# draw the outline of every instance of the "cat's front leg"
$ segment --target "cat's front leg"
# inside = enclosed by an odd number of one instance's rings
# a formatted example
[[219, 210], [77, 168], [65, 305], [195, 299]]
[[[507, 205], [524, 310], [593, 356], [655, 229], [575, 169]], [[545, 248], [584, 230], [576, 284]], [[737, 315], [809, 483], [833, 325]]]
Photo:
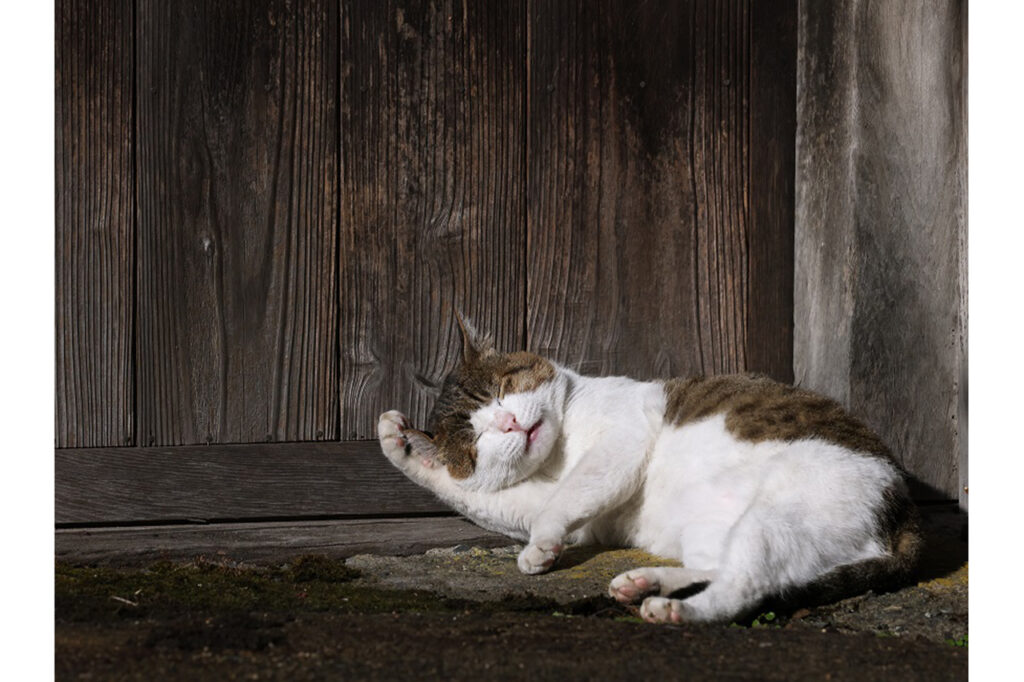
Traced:
[[600, 515], [619, 506], [637, 491], [641, 484], [647, 445], [642, 435], [624, 434], [608, 437], [602, 445], [586, 453], [578, 464], [560, 481], [540, 511], [534, 516], [530, 525], [530, 541], [518, 557], [518, 567], [525, 574], [538, 574], [549, 570], [563, 550], [565, 541], [569, 534]]
[[437, 449], [428, 435], [413, 428], [402, 413], [393, 410], [380, 415], [378, 422], [378, 435], [381, 448], [388, 460], [414, 482], [437, 495], [441, 500], [482, 527], [521, 540], [527, 537], [527, 519], [536, 508], [539, 500], [546, 499], [553, 484], [544, 482], [522, 484], [498, 491], [483, 491], [464, 488], [453, 479], [443, 462]]
[[517, 563], [521, 573], [533, 575], [548, 571], [562, 553], [564, 547], [561, 537], [553, 534], [546, 537], [537, 536], [535, 539], [531, 534], [531, 541], [518, 556]]
[[412, 428], [408, 420], [400, 411], [392, 410], [380, 415], [377, 428], [381, 449], [390, 462], [415, 483], [431, 491], [452, 507], [476, 520], [480, 508], [487, 505], [487, 501], [478, 499], [478, 495], [463, 489], [456, 484], [441, 461], [437, 449], [424, 433]]
[[[572, 529], [562, 513], [552, 513], [550, 503], [535, 518], [530, 529], [530, 541], [519, 555], [516, 563], [522, 573], [533, 575], [543, 573], [550, 570], [564, 550], [567, 539]], [[581, 519], [585, 521], [590, 519]]]

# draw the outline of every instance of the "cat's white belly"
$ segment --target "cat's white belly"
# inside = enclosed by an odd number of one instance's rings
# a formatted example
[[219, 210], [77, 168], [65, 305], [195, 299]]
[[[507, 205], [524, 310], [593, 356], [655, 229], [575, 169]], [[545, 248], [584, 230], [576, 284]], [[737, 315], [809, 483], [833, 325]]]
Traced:
[[[836, 446], [815, 441], [749, 443], [735, 439], [725, 428], [724, 417], [716, 416], [678, 428], [666, 428], [657, 440], [649, 462], [644, 489], [629, 541], [655, 554], [676, 558], [692, 569], [713, 570], [721, 563], [730, 533], [742, 519], [746, 525], [764, 528], [763, 541], [776, 545], [773, 549], [792, 555], [797, 573], [814, 573], [830, 566], [880, 555], [882, 551], [873, 538], [874, 519], [856, 511], [874, 508], [865, 502], [876, 496], [897, 474], [890, 466]], [[756, 553], [764, 548], [750, 547]]]
[[715, 419], [677, 428], [666, 428], [656, 443], [647, 471], [643, 500], [637, 517], [635, 543], [653, 553], [682, 560], [687, 567], [702, 569], [714, 569], [724, 547], [727, 534], [739, 518], [750, 506], [757, 488], [758, 472], [750, 470], [749, 456], [743, 456], [736, 449], [736, 442]]

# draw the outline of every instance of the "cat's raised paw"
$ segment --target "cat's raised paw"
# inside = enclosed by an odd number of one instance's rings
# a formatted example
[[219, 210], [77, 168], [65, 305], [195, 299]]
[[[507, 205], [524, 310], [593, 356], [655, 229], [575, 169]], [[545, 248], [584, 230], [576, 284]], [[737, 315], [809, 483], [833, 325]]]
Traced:
[[614, 578], [609, 585], [609, 595], [619, 602], [627, 604], [639, 602], [645, 595], [658, 592], [660, 587], [656, 576], [646, 569], [641, 568], [622, 573]]
[[391, 410], [380, 415], [377, 427], [378, 435], [383, 453], [396, 465], [401, 467], [404, 463], [407, 456], [407, 441], [403, 435], [403, 430], [409, 427], [408, 421], [403, 414], [395, 410]]
[[543, 573], [549, 570], [563, 550], [563, 545], [557, 541], [541, 541], [536, 543], [530, 542], [518, 556], [518, 567], [522, 573], [532, 575]]

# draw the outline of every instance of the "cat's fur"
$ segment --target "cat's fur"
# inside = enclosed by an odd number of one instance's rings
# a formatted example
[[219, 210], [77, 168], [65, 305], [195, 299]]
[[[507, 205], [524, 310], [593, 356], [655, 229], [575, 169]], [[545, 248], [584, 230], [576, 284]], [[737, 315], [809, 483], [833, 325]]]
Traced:
[[431, 417], [434, 436], [415, 429], [395, 410], [381, 415], [377, 429], [384, 454], [408, 476], [481, 526], [528, 542], [518, 559], [519, 569], [531, 575], [549, 570], [567, 542], [637, 547], [681, 561], [684, 567], [641, 567], [613, 578], [608, 592], [621, 602], [643, 601], [640, 614], [650, 621], [728, 620], [749, 612], [767, 598], [810, 592], [825, 598], [892, 584], [909, 576], [920, 547], [915, 514], [899, 468], [880, 439], [829, 399], [752, 375], [644, 382], [621, 377], [585, 377], [531, 353], [500, 353], [464, 325], [464, 361], [447, 379]]

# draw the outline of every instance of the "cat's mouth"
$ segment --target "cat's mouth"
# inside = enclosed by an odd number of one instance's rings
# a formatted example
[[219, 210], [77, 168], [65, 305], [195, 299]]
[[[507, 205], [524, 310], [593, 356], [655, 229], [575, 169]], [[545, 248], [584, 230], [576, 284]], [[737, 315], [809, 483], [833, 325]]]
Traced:
[[528, 445], [532, 444], [539, 436], [539, 431], [542, 425], [542, 420], [538, 420], [537, 422], [526, 431], [527, 441]]

